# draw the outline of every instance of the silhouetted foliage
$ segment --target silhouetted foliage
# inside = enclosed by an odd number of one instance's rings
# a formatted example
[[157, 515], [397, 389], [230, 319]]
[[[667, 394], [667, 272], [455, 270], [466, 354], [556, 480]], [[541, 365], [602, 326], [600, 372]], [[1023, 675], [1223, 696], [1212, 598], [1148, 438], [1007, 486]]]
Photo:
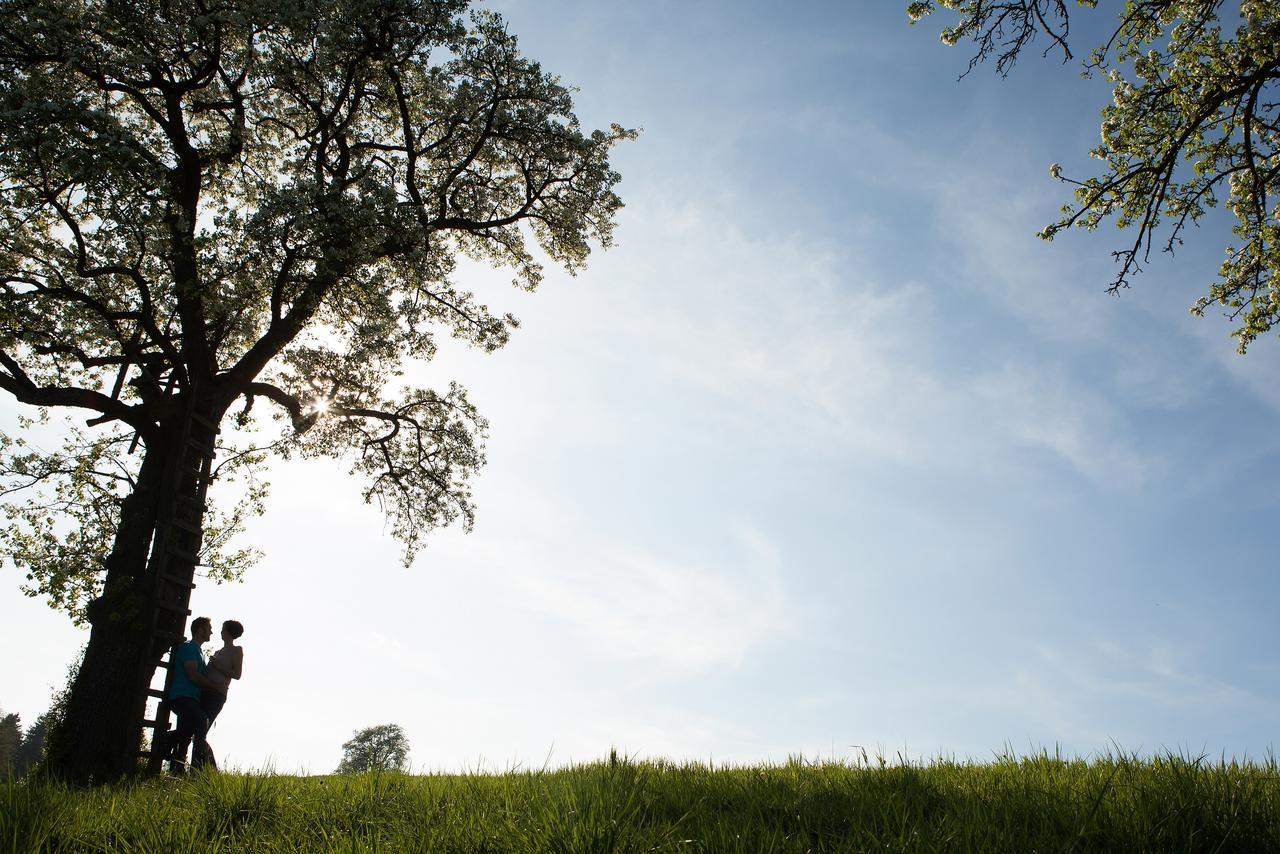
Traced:
[[[1238, 326], [1233, 333], [1241, 353], [1257, 338], [1280, 324], [1280, 90], [1280, 1], [1244, 0], [1237, 5], [1220, 0], [1131, 0], [1100, 4], [1117, 12], [1117, 22], [1106, 41], [1091, 51], [1084, 65], [1085, 76], [1100, 74], [1113, 85], [1113, 103], [1102, 108], [1101, 144], [1088, 153], [1102, 164], [1099, 175], [1082, 179], [1068, 178], [1056, 163], [1049, 168], [1051, 176], [1075, 188], [1073, 203], [1062, 207], [1062, 216], [1039, 233], [1046, 241], [1070, 226], [1092, 231], [1109, 218], [1122, 228], [1134, 227], [1134, 240], [1112, 253], [1119, 267], [1109, 290], [1124, 289], [1149, 259], [1153, 244], [1171, 254], [1182, 243], [1188, 225], [1198, 225], [1211, 208], [1221, 205], [1236, 219], [1217, 278], [1190, 309], [1198, 316], [1217, 303]], [[942, 7], [955, 15], [954, 23], [942, 30], [942, 41], [950, 46], [969, 39], [976, 47], [968, 69], [994, 56], [998, 73], [1008, 74], [1023, 51], [1042, 35], [1048, 42], [1043, 52], [1071, 60], [1070, 29], [1071, 11], [1066, 0], [925, 0], [908, 4], [908, 13], [914, 22]], [[1098, 0], [1077, 0], [1076, 5], [1096, 10]]]
[[408, 767], [409, 745], [402, 728], [395, 724], [385, 724], [366, 728], [358, 731], [342, 747], [344, 755], [335, 773], [342, 774], [351, 774], [373, 771], [403, 770]]

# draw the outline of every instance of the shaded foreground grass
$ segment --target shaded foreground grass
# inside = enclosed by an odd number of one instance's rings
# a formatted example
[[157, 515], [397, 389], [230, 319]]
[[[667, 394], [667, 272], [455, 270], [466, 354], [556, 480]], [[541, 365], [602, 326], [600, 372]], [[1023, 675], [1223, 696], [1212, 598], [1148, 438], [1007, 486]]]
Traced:
[[1121, 756], [1084, 761], [1043, 756], [975, 764], [938, 761], [924, 765], [878, 766], [793, 762], [779, 766], [711, 768], [705, 765], [615, 761], [556, 771], [414, 776], [393, 773], [305, 778], [264, 774], [214, 774], [80, 790], [42, 782], [0, 783], [0, 851], [276, 852], [288, 851], [579, 852], [637, 851], [726, 852], [889, 851], [1076, 852], [1280, 852], [1280, 770], [1274, 757], [1263, 763], [1213, 762], [1172, 757], [1143, 760]]

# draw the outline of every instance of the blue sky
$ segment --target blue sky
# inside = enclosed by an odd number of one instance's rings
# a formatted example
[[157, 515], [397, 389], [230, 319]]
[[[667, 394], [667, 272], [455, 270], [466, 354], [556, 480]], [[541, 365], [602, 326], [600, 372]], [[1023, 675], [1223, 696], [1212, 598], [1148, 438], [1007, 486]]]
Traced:
[[[942, 18], [909, 28], [902, 4], [510, 2], [487, 3], [505, 15], [527, 54], [580, 88], [577, 112], [588, 127], [616, 121], [645, 131], [615, 157], [624, 178], [618, 244], [575, 278], [553, 273], [535, 295], [509, 290], [505, 273], [468, 268], [475, 289], [525, 322], [506, 350], [488, 357], [449, 346], [414, 381], [462, 380], [492, 424], [488, 465], [475, 485], [480, 514], [474, 533], [442, 532], [408, 571], [380, 521], [338, 465], [297, 461], [276, 468], [268, 512], [248, 533], [267, 555], [242, 585], [198, 589], [195, 610], [245, 622], [246, 670], [210, 740], [230, 765], [327, 772], [353, 729], [387, 721], [405, 726], [417, 769], [505, 768], [597, 759], [613, 747], [636, 756], [747, 762], [876, 753], [987, 758], [1005, 748], [1086, 754], [1113, 749], [1264, 756], [1280, 724], [1275, 519], [1280, 507], [1280, 349], [1271, 338], [1236, 356], [1227, 321], [1186, 311], [1216, 270], [1226, 231], [1205, 227], [1174, 259], [1160, 258], [1119, 298], [1106, 295], [1111, 251], [1128, 238], [1109, 227], [1044, 244], [1033, 237], [1066, 199], [1047, 166], [1083, 175], [1107, 90], [1054, 61], [1025, 60], [1006, 81], [984, 66], [959, 83], [968, 54], [937, 42]], [[0, 706], [33, 721], [84, 638], [56, 614], [16, 593], [17, 574], [9, 570], [0, 623], [30, 640], [32, 654], [0, 661]]]

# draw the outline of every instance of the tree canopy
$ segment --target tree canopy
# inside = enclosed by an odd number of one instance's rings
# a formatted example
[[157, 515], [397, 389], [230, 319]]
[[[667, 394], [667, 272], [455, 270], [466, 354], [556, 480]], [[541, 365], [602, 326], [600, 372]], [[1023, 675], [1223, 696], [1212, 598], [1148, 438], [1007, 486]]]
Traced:
[[[27, 573], [26, 589], [92, 626], [84, 658], [46, 751], [52, 772], [79, 780], [114, 780], [136, 766], [150, 683], [165, 650], [179, 637], [197, 565], [208, 575], [235, 576], [254, 556], [227, 545], [243, 516], [261, 509], [264, 492], [254, 473], [274, 454], [343, 458], [404, 545], [407, 562], [437, 526], [473, 522], [470, 479], [482, 464], [486, 423], [456, 382], [420, 388], [403, 382], [406, 366], [430, 362], [442, 333], [487, 352], [503, 347], [518, 321], [490, 308], [458, 280], [460, 258], [513, 270], [515, 286], [533, 290], [542, 278], [542, 259], [576, 272], [594, 245], [609, 246], [620, 201], [609, 157], [613, 145], [635, 135], [618, 125], [585, 133], [574, 113], [571, 90], [524, 55], [498, 15], [468, 10], [464, 0], [0, 0], [0, 389], [37, 414], [58, 407], [87, 415], [86, 427], [57, 451], [14, 436], [0, 442], [0, 485], [11, 524], [0, 529], [0, 550]], [[210, 476], [248, 478], [240, 504], [208, 511]], [[278, 423], [258, 421], [265, 408]]]
[[1171, 254], [1181, 245], [1189, 225], [1199, 225], [1210, 210], [1222, 205], [1234, 220], [1218, 276], [1190, 309], [1198, 316], [1217, 304], [1236, 325], [1233, 333], [1241, 353], [1280, 323], [1280, 34], [1280, 1], [1244, 0], [1238, 6], [1219, 0], [1130, 0], [1122, 5], [1076, 0], [1074, 12], [1066, 0], [921, 0], [906, 7], [913, 22], [944, 9], [952, 21], [941, 31], [942, 42], [953, 46], [967, 40], [975, 46], [968, 68], [992, 58], [999, 73], [1008, 74], [1027, 47], [1042, 38], [1044, 53], [1072, 60], [1071, 17], [1101, 7], [1118, 9], [1118, 19], [1107, 40], [1091, 49], [1084, 62], [1085, 75], [1101, 74], [1112, 84], [1113, 102], [1101, 110], [1101, 143], [1088, 153], [1101, 164], [1098, 174], [1073, 179], [1054, 163], [1049, 174], [1074, 188], [1074, 201], [1039, 233], [1046, 241], [1072, 226], [1091, 231], [1108, 219], [1132, 231], [1132, 239], [1113, 252], [1118, 267], [1110, 291], [1128, 288], [1156, 247]]
[[463, 20], [466, 0], [158, 0], [58, 3], [0, 0], [0, 388], [30, 407], [79, 409], [92, 429], [73, 434], [63, 449], [38, 448], [20, 436], [0, 438], [0, 465], [11, 523], [0, 534], [5, 555], [28, 573], [25, 589], [82, 620], [99, 591], [125, 497], [137, 489], [141, 459], [198, 388], [216, 420], [235, 405], [234, 426], [248, 428], [265, 404], [286, 427], [276, 438], [240, 442], [224, 431], [218, 476], [248, 478], [241, 502], [206, 517], [201, 562], [209, 576], [235, 577], [255, 555], [228, 545], [244, 516], [261, 510], [264, 491], [255, 473], [271, 454], [343, 457], [363, 482], [365, 499], [381, 504], [409, 559], [436, 526], [474, 519], [468, 479], [482, 463], [486, 423], [460, 386], [396, 387], [405, 363], [431, 360], [442, 332], [489, 352], [503, 346], [518, 320], [488, 307], [454, 277], [460, 256], [511, 268], [518, 288], [534, 289], [543, 275], [536, 253], [575, 272], [594, 243], [608, 246], [619, 201], [607, 153], [633, 133], [616, 125], [585, 134], [572, 111], [571, 90], [522, 55], [500, 17], [482, 12]]
[[403, 730], [398, 724], [384, 724], [357, 730], [351, 739], [343, 744], [343, 757], [335, 773], [342, 774], [351, 774], [375, 771], [406, 770], [409, 758], [409, 742]]

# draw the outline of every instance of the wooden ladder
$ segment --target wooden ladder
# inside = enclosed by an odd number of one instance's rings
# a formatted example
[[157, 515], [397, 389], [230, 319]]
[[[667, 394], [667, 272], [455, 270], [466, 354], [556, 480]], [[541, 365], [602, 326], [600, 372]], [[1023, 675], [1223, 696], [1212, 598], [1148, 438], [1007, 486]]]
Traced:
[[170, 728], [170, 711], [167, 698], [173, 677], [171, 665], [178, 646], [184, 641], [195, 572], [202, 539], [202, 521], [211, 474], [218, 424], [195, 410], [195, 397], [192, 393], [185, 408], [181, 440], [166, 472], [165, 482], [175, 499], [158, 510], [148, 567], [154, 584], [149, 600], [151, 649], [139, 681], [147, 686], [140, 700], [142, 728], [151, 730], [150, 744], [139, 753], [147, 762], [147, 774], [153, 776], [160, 772], [164, 757], [157, 748]]

